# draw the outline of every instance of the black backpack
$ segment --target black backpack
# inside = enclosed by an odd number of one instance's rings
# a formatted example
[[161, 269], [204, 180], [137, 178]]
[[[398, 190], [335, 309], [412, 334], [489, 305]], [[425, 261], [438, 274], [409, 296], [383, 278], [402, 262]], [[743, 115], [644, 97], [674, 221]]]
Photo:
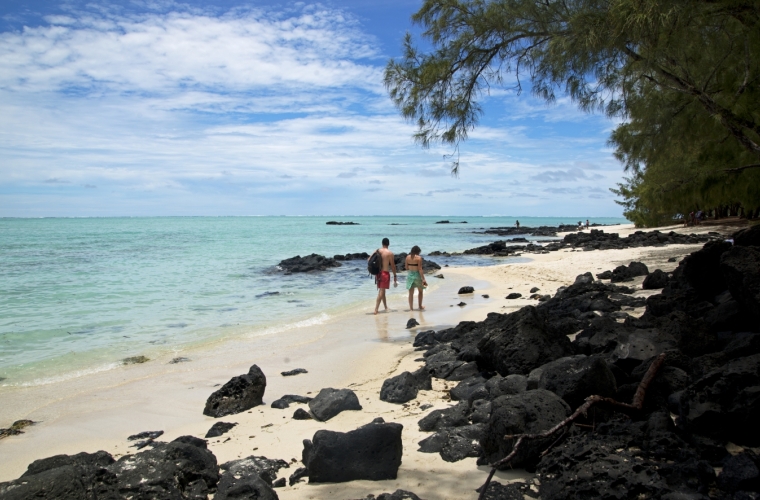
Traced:
[[368, 270], [369, 274], [375, 276], [379, 274], [381, 270], [382, 264], [382, 258], [379, 251], [376, 250], [369, 259], [368, 264]]

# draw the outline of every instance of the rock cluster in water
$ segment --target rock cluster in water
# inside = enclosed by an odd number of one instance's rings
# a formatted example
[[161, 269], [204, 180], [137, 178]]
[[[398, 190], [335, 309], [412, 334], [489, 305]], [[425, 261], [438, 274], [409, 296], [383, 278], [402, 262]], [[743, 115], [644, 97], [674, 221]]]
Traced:
[[[550, 242], [544, 245], [533, 243], [525, 245], [513, 245], [518, 239], [512, 240], [498, 241], [485, 245], [466, 250], [464, 254], [503, 256], [512, 256], [525, 252], [546, 253], [565, 249], [590, 251], [595, 250], [620, 249], [653, 246], [664, 246], [672, 244], [701, 244], [720, 238], [719, 233], [708, 233], [708, 235], [685, 235], [673, 232], [665, 233], [656, 230], [648, 232], [637, 231], [624, 238], [620, 238], [618, 233], [606, 233], [601, 230], [592, 229], [589, 233], [578, 232], [565, 235], [563, 240]], [[562, 225], [558, 231], [562, 232]]]
[[[493, 463], [511, 453], [515, 440], [503, 436], [545, 431], [563, 421], [592, 394], [630, 403], [641, 381], [656, 356], [664, 355], [664, 361], [647, 391], [643, 407], [633, 418], [600, 406], [587, 414], [586, 427], [570, 426], [564, 434], [525, 441], [508, 467], [523, 467], [538, 472], [540, 499], [628, 498], [633, 494], [643, 498], [757, 498], [760, 487], [760, 457], [752, 450], [760, 445], [760, 313], [760, 226], [734, 237], [735, 244], [714, 240], [684, 259], [673, 273], [649, 273], [637, 262], [616, 271], [622, 281], [646, 272], [664, 289], [646, 299], [632, 296], [633, 288], [597, 281], [590, 272], [580, 276], [572, 286], [560, 288], [556, 295], [535, 307], [527, 306], [510, 314], [491, 313], [483, 322], [464, 322], [448, 330], [419, 332], [413, 345], [424, 352], [425, 369], [431, 376], [459, 383], [449, 392], [455, 404], [447, 409], [432, 411], [418, 422], [421, 430], [432, 434], [420, 443], [420, 451], [438, 453], [449, 462], [477, 456], [480, 464]], [[640, 318], [625, 312], [644, 307]]]
[[327, 224], [325, 225], [359, 225], [359, 223], [351, 222], [330, 221], [329, 221], [325, 223]]
[[297, 256], [287, 259], [281, 261], [278, 265], [286, 274], [311, 272], [316, 271], [323, 271], [332, 268], [341, 266], [340, 262], [335, 259], [316, 254], [312, 254], [305, 257]]

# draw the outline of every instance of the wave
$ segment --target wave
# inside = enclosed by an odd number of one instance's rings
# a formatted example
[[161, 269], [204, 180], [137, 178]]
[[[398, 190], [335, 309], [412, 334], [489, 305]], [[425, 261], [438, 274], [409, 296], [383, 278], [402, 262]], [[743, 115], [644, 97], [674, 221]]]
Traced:
[[36, 379], [29, 381], [14, 383], [8, 383], [0, 384], [0, 387], [30, 387], [46, 385], [57, 383], [111, 370], [118, 367], [123, 366], [123, 362], [114, 362], [106, 364], [79, 370], [72, 371], [49, 377]]
[[295, 329], [313, 326], [320, 325], [331, 319], [331, 316], [324, 312], [316, 316], [292, 323], [276, 326], [269, 327], [249, 335], [253, 337], [263, 336], [276, 334]]

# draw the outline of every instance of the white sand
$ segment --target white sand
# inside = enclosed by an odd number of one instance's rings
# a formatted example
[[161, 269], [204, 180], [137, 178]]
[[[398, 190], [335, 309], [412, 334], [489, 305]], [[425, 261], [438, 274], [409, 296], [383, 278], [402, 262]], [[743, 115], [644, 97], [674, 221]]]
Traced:
[[[222, 437], [209, 439], [209, 446], [220, 462], [254, 455], [300, 461], [279, 473], [287, 478], [300, 464], [303, 439], [310, 439], [318, 429], [349, 431], [378, 417], [403, 424], [404, 453], [397, 480], [315, 485], [304, 482], [276, 490], [281, 499], [302, 498], [319, 499], [358, 498], [400, 488], [413, 491], [424, 498], [454, 499], [474, 496], [474, 490], [486, 479], [487, 467], [477, 467], [473, 457], [453, 464], [443, 461], [438, 454], [418, 453], [416, 444], [428, 434], [418, 431], [417, 422], [425, 413], [417, 408], [427, 403], [441, 409], [451, 404], [444, 391], [457, 383], [434, 381], [433, 391], [422, 391], [417, 399], [405, 406], [379, 401], [379, 390], [385, 378], [422, 366], [411, 344], [416, 332], [452, 326], [463, 320], [483, 320], [489, 312], [509, 312], [536, 302], [527, 298], [531, 287], [538, 286], [542, 293], [554, 293], [559, 286], [570, 284], [578, 274], [588, 271], [595, 273], [640, 259], [652, 269], [672, 270], [677, 265], [666, 261], [671, 256], [680, 257], [699, 248], [692, 245], [675, 245], [666, 247], [582, 252], [563, 251], [531, 256], [532, 262], [496, 265], [491, 267], [443, 268], [444, 280], [427, 277], [431, 286], [425, 298], [426, 312], [408, 312], [405, 289], [390, 289], [390, 312], [373, 316], [374, 290], [370, 284], [359, 292], [367, 296], [366, 306], [339, 314], [322, 324], [298, 328], [266, 337], [242, 338], [182, 353], [193, 361], [168, 365], [169, 357], [42, 386], [0, 389], [0, 428], [22, 418], [40, 422], [21, 435], [0, 440], [0, 482], [18, 477], [33, 460], [57, 454], [105, 450], [117, 457], [134, 452], [126, 438], [133, 433], [163, 429], [165, 442], [186, 434], [202, 437], [216, 420], [201, 414], [207, 397], [220, 385], [257, 363], [268, 377], [265, 404], [250, 411], [217, 419], [239, 424]], [[352, 388], [365, 409], [343, 413], [326, 422], [292, 420], [297, 403], [285, 410], [271, 409], [268, 404], [285, 394], [314, 395], [323, 387]], [[497, 481], [525, 477], [524, 471], [498, 472]], [[310, 373], [284, 378], [279, 372], [299, 367]], [[475, 286], [475, 294], [460, 296], [455, 292], [463, 285]], [[409, 331], [404, 328], [409, 317], [417, 318], [421, 325]], [[508, 301], [503, 297], [510, 292], [522, 292], [523, 298]], [[608, 230], [625, 235], [634, 228], [617, 226]], [[454, 306], [461, 301], [468, 303], [463, 307]]]

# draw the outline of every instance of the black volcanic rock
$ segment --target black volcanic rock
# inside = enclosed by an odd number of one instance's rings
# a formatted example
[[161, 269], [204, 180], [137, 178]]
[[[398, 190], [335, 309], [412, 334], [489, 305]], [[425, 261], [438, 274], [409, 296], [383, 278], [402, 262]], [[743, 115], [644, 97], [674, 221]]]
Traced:
[[239, 424], [235, 423], [215, 422], [209, 430], [204, 437], [207, 438], [217, 437], [221, 436]]
[[282, 377], [283, 376], [292, 376], [300, 374], [305, 374], [309, 372], [305, 369], [301, 368], [297, 368], [292, 370], [281, 372]]
[[661, 289], [668, 285], [670, 279], [668, 274], [659, 269], [657, 269], [654, 271], [645, 278], [642, 284], [642, 288], [646, 290], [657, 289]]
[[380, 391], [380, 400], [393, 403], [404, 403], [416, 398], [420, 389], [427, 390], [432, 389], [430, 374], [422, 368], [414, 373], [404, 372], [394, 377], [385, 380]]
[[281, 261], [278, 265], [286, 274], [311, 272], [316, 271], [323, 271], [332, 268], [341, 266], [340, 262], [324, 256], [316, 254], [312, 254], [304, 257], [297, 256], [287, 259]]
[[757, 325], [760, 320], [760, 247], [740, 246], [735, 246], [720, 256], [720, 270], [731, 295], [743, 310], [755, 319], [755, 331], [760, 330]]
[[205, 441], [191, 436], [183, 436], [171, 442], [157, 444], [150, 450], [131, 455], [125, 455], [106, 469], [118, 478], [119, 498], [203, 498], [216, 488], [219, 477], [217, 461], [214, 455], [207, 449]]
[[459, 289], [458, 294], [465, 294], [474, 293], [474, 288], [470, 286], [464, 286]]
[[327, 224], [325, 225], [359, 225], [358, 223], [352, 222], [331, 221], [329, 221], [325, 223]]
[[247, 374], [234, 377], [220, 388], [209, 396], [202, 414], [218, 418], [224, 416], [239, 413], [261, 404], [266, 386], [266, 377], [257, 365], [252, 365]]
[[[503, 458], [512, 451], [515, 440], [504, 440], [505, 435], [528, 433], [537, 433], [549, 429], [563, 420], [570, 414], [570, 409], [566, 402], [552, 392], [540, 388], [509, 396], [501, 396], [492, 401], [491, 415], [480, 443], [484, 451], [484, 463], [493, 463]], [[508, 466], [509, 468], [531, 466], [537, 463], [541, 452], [556, 439], [551, 437], [546, 439], [534, 439], [523, 442], [517, 454]]]
[[293, 395], [284, 395], [279, 399], [272, 402], [270, 406], [277, 409], [283, 409], [288, 408], [291, 403], [299, 403], [306, 404], [310, 402], [313, 398], [305, 396]]
[[480, 360], [483, 368], [495, 370], [503, 376], [514, 374], [520, 374], [525, 375], [535, 368], [549, 361], [574, 354], [572, 345], [565, 335], [559, 332], [553, 334], [534, 306], [527, 306], [508, 315], [503, 315], [485, 335], [480, 340], [477, 345], [481, 353]]
[[538, 383], [538, 388], [548, 390], [560, 396], [572, 408], [576, 408], [584, 402], [586, 397], [593, 395], [599, 395], [607, 397], [615, 397], [617, 390], [616, 380], [606, 361], [600, 356], [594, 356], [576, 355], [555, 360], [542, 366], [541, 373]]
[[325, 430], [318, 430], [311, 441], [304, 439], [303, 462], [307, 469], [310, 483], [333, 482], [343, 482], [357, 480], [379, 480], [396, 479], [402, 456], [402, 443], [401, 436], [403, 427], [400, 423], [371, 423], [345, 433]]
[[361, 410], [362, 408], [356, 395], [351, 389], [341, 389], [325, 388], [320, 391], [318, 395], [311, 400], [308, 404], [312, 414], [316, 420], [323, 421], [327, 421], [343, 411], [352, 410]]
[[760, 446], [760, 428], [757, 424], [760, 420], [760, 353], [732, 360], [721, 367], [710, 372], [689, 386], [683, 393], [680, 403], [681, 412], [680, 419], [686, 429], [694, 433], [713, 438], [731, 441], [741, 446]]
[[[280, 469], [285, 468], [289, 468], [289, 464], [285, 460], [277, 459], [269, 459], [263, 456], [250, 456], [246, 458], [235, 460], [221, 464], [219, 468], [223, 471], [222, 481], [224, 481], [224, 473], [236, 476], [250, 476], [255, 474], [271, 486], [276, 479]], [[222, 485], [220, 480], [220, 490]]]

